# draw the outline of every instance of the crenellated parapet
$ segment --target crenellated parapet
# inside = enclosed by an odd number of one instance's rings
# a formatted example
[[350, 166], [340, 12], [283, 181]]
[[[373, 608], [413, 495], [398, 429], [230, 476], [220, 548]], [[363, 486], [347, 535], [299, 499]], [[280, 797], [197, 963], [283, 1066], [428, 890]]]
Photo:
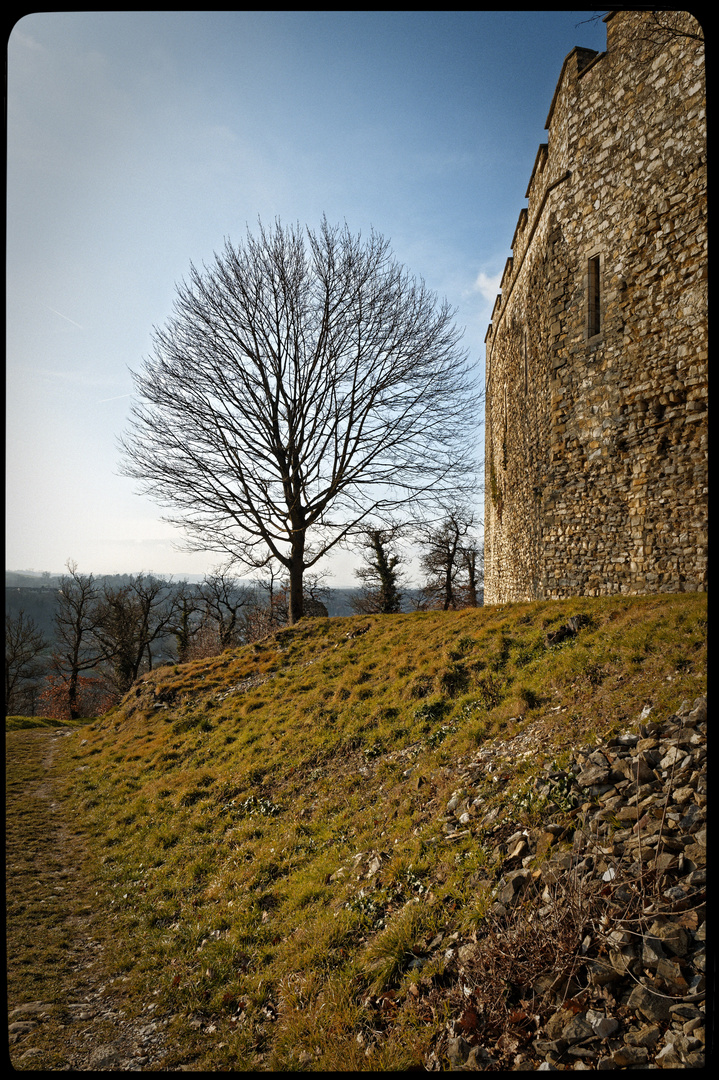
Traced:
[[[567, 143], [564, 119], [565, 114], [574, 97], [574, 81], [606, 54], [594, 50], [575, 47], [565, 59], [555, 91], [545, 126], [550, 134], [548, 142], [539, 145], [525, 195], [529, 206], [521, 209], [511, 245], [512, 257], [508, 260], [500, 283], [499, 306], [495, 305], [492, 317], [492, 326], [501, 312], [503, 303], [510, 297], [514, 277], [518, 276], [524, 256], [536, 231], [541, 214], [545, 210], [549, 195], [556, 185], [569, 178], [570, 173], [567, 157]], [[557, 122], [552, 129], [552, 122], [556, 114]], [[551, 158], [549, 153], [550, 140], [552, 145]], [[491, 338], [492, 327], [488, 332]]]
[[706, 388], [707, 374], [705, 81], [703, 48], [692, 16], [675, 13], [674, 33], [652, 38], [654, 14], [628, 11], [607, 15], [608, 41], [605, 53], [576, 47], [565, 59], [547, 117], [548, 140], [539, 146], [518, 220], [486, 338], [485, 602], [585, 594], [706, 588]]

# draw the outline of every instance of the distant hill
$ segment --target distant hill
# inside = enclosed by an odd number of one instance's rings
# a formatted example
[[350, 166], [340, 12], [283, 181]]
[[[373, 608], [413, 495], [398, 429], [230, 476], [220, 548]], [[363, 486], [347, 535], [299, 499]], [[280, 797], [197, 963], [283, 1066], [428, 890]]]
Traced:
[[57, 586], [62, 575], [45, 572], [21, 571], [5, 571], [5, 587], [25, 587], [32, 588], [48, 586], [53, 587]]
[[[16, 571], [5, 571], [6, 612], [15, 613], [21, 608], [37, 622], [46, 633], [50, 633], [54, 611], [54, 594], [63, 575], [44, 572]], [[352, 599], [358, 595], [359, 589], [351, 587], [329, 587], [325, 601], [330, 617], [339, 617], [354, 614]], [[126, 574], [94, 575], [98, 581], [118, 585], [126, 583], [132, 575]], [[405, 589], [403, 611], [413, 610], [413, 601], [418, 593], [418, 589]], [[192, 585], [203, 581], [199, 575], [190, 575], [185, 578], [178, 577], [173, 580], [188, 580]], [[173, 575], [156, 575], [169, 578]], [[254, 584], [248, 578], [246, 584]]]

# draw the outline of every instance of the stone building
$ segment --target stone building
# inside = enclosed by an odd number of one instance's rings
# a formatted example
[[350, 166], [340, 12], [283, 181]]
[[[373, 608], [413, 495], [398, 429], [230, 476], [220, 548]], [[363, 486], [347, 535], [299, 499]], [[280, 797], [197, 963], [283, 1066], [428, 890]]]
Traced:
[[528, 207], [521, 210], [486, 339], [485, 603], [585, 595], [705, 590], [707, 551], [707, 388], [706, 147], [704, 50], [697, 21], [685, 13], [668, 13], [682, 20], [679, 34], [658, 30], [651, 12], [621, 11], [607, 15], [607, 51], [574, 48], [565, 59], [547, 119], [548, 141], [539, 147], [527, 190]]

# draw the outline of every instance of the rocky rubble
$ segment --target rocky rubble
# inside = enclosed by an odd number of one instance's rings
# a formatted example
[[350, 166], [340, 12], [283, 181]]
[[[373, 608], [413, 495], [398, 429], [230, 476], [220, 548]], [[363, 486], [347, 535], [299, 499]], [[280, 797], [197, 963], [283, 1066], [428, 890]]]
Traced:
[[[568, 768], [546, 767], [531, 793], [542, 801], [547, 823], [535, 829], [517, 829], [491, 811], [482, 817], [481, 779], [501, 771], [502, 748], [482, 750], [463, 772], [464, 785], [449, 800], [444, 825], [447, 836], [458, 835], [475, 822], [497, 835], [499, 877], [488, 883], [491, 905], [485, 928], [475, 941], [452, 940], [449, 953], [458, 981], [455, 1014], [427, 1064], [431, 1068], [475, 1069], [556, 1070], [570, 1069], [699, 1068], [705, 1064], [706, 930], [706, 698], [698, 698], [661, 724], [652, 723], [646, 709], [637, 730], [610, 739], [605, 745], [575, 750]], [[490, 998], [498, 986], [508, 1004], [500, 1017]]]
[[40, 1001], [27, 1003], [10, 1010], [8, 1028], [10, 1047], [22, 1043], [13, 1054], [13, 1062], [21, 1070], [33, 1069], [35, 1062], [42, 1060], [45, 1050], [27, 1043], [32, 1041], [32, 1034], [41, 1034], [41, 1027], [52, 1024], [55, 1030], [55, 1043], [63, 1047], [63, 1071], [142, 1071], [160, 1067], [167, 1050], [166, 1030], [168, 1018], [156, 1018], [152, 1012], [140, 1017], [130, 1017], [109, 998], [104, 987], [87, 988], [83, 1001], [65, 1003], [63, 1007]]

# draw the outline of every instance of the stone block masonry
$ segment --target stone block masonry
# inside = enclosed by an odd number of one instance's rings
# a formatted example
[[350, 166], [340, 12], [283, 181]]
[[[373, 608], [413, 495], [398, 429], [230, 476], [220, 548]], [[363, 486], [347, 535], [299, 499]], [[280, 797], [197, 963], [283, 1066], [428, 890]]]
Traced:
[[570, 596], [706, 590], [707, 574], [707, 333], [706, 139], [704, 50], [694, 18], [679, 13], [679, 33], [663, 34], [648, 11], [618, 11], [607, 16], [607, 52], [575, 48], [564, 62], [547, 120], [548, 141], [539, 148], [515, 234], [486, 339], [485, 554], [485, 604]]

